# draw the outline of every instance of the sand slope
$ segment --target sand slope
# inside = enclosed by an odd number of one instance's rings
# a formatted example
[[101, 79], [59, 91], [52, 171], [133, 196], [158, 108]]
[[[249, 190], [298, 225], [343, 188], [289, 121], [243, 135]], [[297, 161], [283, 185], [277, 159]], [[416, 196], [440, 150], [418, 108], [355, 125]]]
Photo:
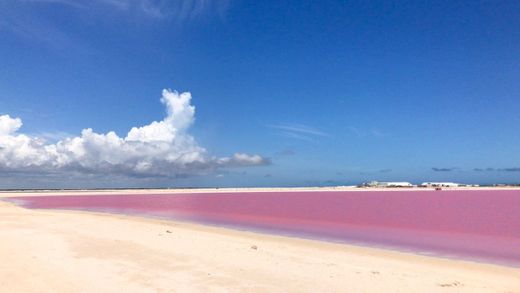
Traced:
[[440, 259], [374, 249], [242, 232], [189, 224], [112, 215], [59, 211], [41, 211], [25, 209], [0, 201], [0, 286], [2, 292], [318, 292], [520, 292], [520, 269]]

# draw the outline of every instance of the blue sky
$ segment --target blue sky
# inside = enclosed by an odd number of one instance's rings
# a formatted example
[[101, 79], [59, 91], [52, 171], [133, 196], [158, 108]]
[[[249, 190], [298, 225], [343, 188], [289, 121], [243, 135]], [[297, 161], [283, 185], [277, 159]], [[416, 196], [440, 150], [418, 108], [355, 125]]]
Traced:
[[[19, 118], [24, 124], [4, 135], [0, 155], [1, 187], [208, 186], [287, 186], [352, 184], [372, 180], [405, 180], [414, 182], [441, 180], [481, 183], [520, 182], [520, 2], [511, 1], [190, 1], [112, 0], [77, 1], [70, 0], [14, 0], [0, 2], [0, 115], [10, 115], [4, 122]], [[163, 88], [189, 93], [196, 113], [182, 137], [195, 140], [188, 147], [178, 142], [163, 152], [188, 152], [196, 157], [187, 163], [159, 160], [168, 153], [129, 158], [124, 156], [108, 168], [101, 159], [96, 166], [84, 166], [80, 158], [37, 160], [25, 154], [11, 152], [7, 143], [27, 137], [26, 143], [37, 150], [76, 137], [84, 139], [81, 130], [91, 128], [95, 134], [104, 135], [112, 131], [123, 140], [132, 127], [143, 127], [155, 121], [167, 121], [165, 106], [160, 103]], [[137, 160], [145, 160], [161, 172], [135, 173]], [[107, 151], [95, 148], [89, 155]], [[82, 147], [89, 150], [85, 139]]]

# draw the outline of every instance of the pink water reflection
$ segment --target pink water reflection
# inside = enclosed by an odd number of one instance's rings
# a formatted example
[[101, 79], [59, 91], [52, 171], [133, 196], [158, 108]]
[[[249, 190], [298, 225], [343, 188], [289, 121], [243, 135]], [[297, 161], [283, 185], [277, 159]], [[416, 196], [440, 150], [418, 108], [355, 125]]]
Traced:
[[307, 237], [386, 247], [445, 256], [504, 263], [516, 266], [520, 266], [520, 190], [492, 190], [434, 191], [417, 191], [280, 192], [174, 194], [141, 194], [62, 196], [25, 197], [11, 198], [30, 208], [57, 209], [76, 209], [140, 215], [192, 221]]

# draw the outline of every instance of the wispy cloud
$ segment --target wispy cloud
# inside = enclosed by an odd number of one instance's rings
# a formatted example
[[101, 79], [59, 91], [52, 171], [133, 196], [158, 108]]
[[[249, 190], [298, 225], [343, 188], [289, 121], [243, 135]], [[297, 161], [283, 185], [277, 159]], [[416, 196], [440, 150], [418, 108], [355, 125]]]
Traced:
[[348, 126], [348, 130], [358, 137], [385, 137], [390, 136], [390, 134], [374, 128], [372, 129], [362, 129], [358, 127], [352, 126]]
[[285, 137], [297, 139], [310, 141], [314, 141], [318, 137], [330, 137], [329, 134], [321, 130], [307, 125], [301, 124], [285, 124], [270, 124], [266, 126], [268, 127], [277, 130], [277, 134]]
[[45, 139], [47, 141], [53, 142], [57, 142], [65, 139], [71, 137], [75, 136], [74, 135], [70, 133], [62, 131], [45, 131], [47, 132], [42, 132], [31, 135], [31, 136]]
[[207, 14], [214, 13], [221, 15], [229, 8], [230, 0], [177, 0], [173, 1], [157, 0], [93, 0], [89, 1], [77, 0], [20, 0], [19, 2], [30, 4], [35, 4], [60, 5], [78, 9], [83, 9], [91, 11], [96, 10], [102, 10], [115, 12], [139, 14], [142, 16], [159, 19], [172, 18], [179, 20], [187, 20], [202, 16]]
[[393, 169], [385, 168], [387, 169], [381, 169], [377, 170], [371, 169], [373, 170], [365, 170], [358, 173], [361, 175], [373, 175], [379, 173], [389, 173], [393, 171]]
[[304, 135], [303, 135], [296, 133], [283, 131], [279, 131], [275, 133], [275, 135], [284, 137], [289, 138], [306, 141], [310, 142], [314, 142], [315, 140], [311, 137]]
[[286, 131], [291, 132], [306, 134], [308, 134], [318, 136], [330, 136], [330, 135], [316, 128], [301, 124], [276, 124], [274, 125], [267, 125], [270, 127], [275, 128]]
[[[32, 4], [38, 4], [42, 5], [43, 4], [47, 4], [51, 5], [53, 4], [57, 5], [61, 5], [79, 8], [85, 8], [88, 3], [87, 1], [83, 1], [65, 0], [20, 0], [17, 2]], [[91, 1], [94, 2], [96, 1]]]
[[458, 169], [457, 167], [444, 168], [432, 167], [431, 169], [436, 172], [449, 172], [454, 171]]
[[39, 5], [34, 4], [35, 2], [0, 1], [0, 32], [7, 32], [23, 40], [53, 49], [70, 49], [75, 47], [79, 43], [74, 36], [69, 35], [55, 25], [52, 19], [43, 17], [38, 13]]
[[513, 172], [520, 172], [520, 167], [513, 167], [511, 168], [504, 168], [498, 169], [498, 171]]
[[42, 43], [54, 49], [68, 49], [79, 43], [77, 34], [69, 32], [63, 26], [61, 21], [57, 21], [55, 17], [45, 13], [47, 7], [60, 7], [69, 11], [69, 14], [61, 14], [71, 22], [80, 23], [88, 19], [88, 23], [102, 23], [106, 21], [126, 23], [145, 23], [151, 21], [164, 21], [175, 24], [183, 24], [198, 18], [215, 15], [223, 19], [231, 3], [227, 0], [179, 0], [175, 1], [151, 0], [92, 0], [88, 1], [80, 0], [13, 0], [11, 1], [0, 1], [0, 31], [7, 31], [27, 40]]
[[479, 172], [485, 172], [483, 171], [491, 172], [495, 171], [502, 172], [520, 172], [520, 167], [516, 167], [500, 168], [493, 168], [490, 167], [486, 168], [475, 168], [472, 170]]
[[371, 129], [370, 131], [371, 135], [375, 136], [376, 137], [385, 137], [390, 136], [390, 134], [379, 130], [377, 129]]
[[291, 149], [285, 149], [281, 151], [276, 153], [277, 156], [292, 156], [296, 154], [295, 150]]

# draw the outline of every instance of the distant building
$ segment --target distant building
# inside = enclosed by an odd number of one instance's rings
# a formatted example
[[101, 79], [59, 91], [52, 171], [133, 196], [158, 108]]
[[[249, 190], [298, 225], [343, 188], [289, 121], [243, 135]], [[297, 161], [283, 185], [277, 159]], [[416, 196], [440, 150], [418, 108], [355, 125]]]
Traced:
[[413, 185], [411, 183], [407, 182], [386, 182], [370, 181], [372, 182], [364, 183], [360, 186], [367, 187], [377, 187], [381, 188], [392, 187], [413, 187]]
[[462, 187], [467, 185], [463, 184], [462, 184], [450, 182], [424, 182], [418, 186], [425, 187]]
[[411, 183], [407, 182], [379, 182], [378, 187], [413, 187], [413, 185]]
[[361, 183], [361, 187], [376, 187], [378, 186], [378, 182], [376, 181], [372, 181], [370, 182], [366, 182], [362, 184]]

